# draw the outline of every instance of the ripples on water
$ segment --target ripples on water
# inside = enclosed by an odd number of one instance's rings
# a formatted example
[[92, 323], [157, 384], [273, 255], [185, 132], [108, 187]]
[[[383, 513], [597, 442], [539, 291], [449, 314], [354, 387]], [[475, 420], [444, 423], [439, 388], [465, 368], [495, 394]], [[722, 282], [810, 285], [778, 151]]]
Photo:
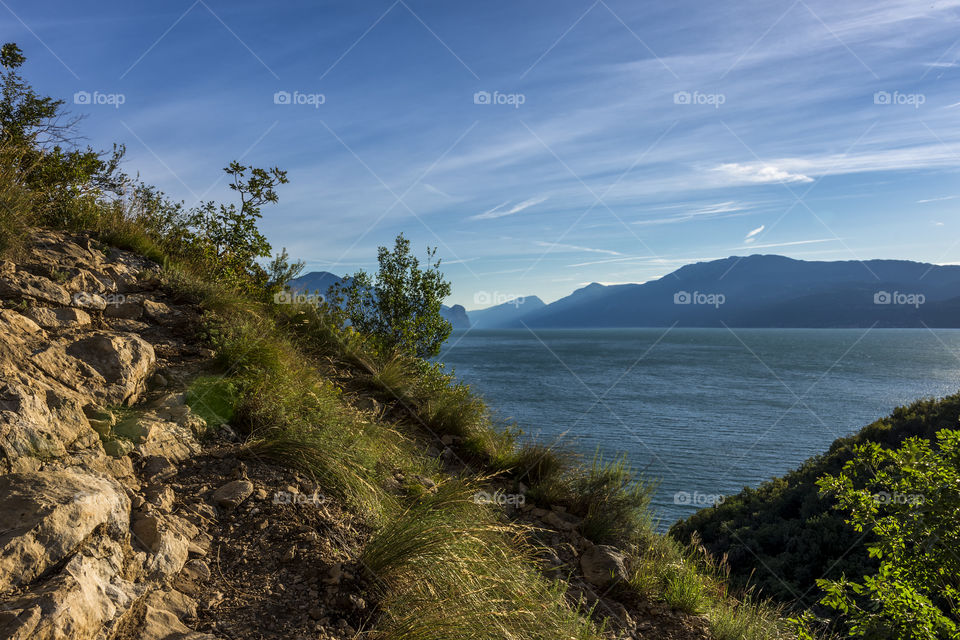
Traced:
[[515, 420], [529, 437], [550, 442], [562, 437], [569, 446], [590, 457], [599, 448], [607, 457], [624, 451], [635, 468], [660, 482], [653, 504], [663, 528], [694, 511], [713, 495], [730, 495], [794, 468], [807, 458], [826, 450], [830, 443], [889, 413], [895, 407], [921, 397], [951, 394], [960, 389], [960, 330], [864, 329], [813, 330], [797, 329], [639, 329], [539, 330], [477, 330], [453, 332], [440, 358], [493, 407], [500, 418]]

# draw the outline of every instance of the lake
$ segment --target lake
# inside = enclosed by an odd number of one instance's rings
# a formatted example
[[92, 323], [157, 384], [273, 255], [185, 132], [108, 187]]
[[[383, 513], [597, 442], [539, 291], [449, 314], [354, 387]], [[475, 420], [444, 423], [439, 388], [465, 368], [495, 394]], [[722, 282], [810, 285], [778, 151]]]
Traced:
[[643, 329], [460, 330], [453, 333], [439, 358], [487, 401], [499, 419], [516, 421], [528, 438], [547, 443], [558, 441], [590, 458], [598, 450], [608, 457], [624, 452], [635, 469], [660, 483], [653, 504], [662, 529], [706, 505], [795, 468], [808, 457], [825, 451], [832, 441], [890, 413], [893, 408], [922, 397], [948, 395], [960, 389], [960, 330], [867, 329]]

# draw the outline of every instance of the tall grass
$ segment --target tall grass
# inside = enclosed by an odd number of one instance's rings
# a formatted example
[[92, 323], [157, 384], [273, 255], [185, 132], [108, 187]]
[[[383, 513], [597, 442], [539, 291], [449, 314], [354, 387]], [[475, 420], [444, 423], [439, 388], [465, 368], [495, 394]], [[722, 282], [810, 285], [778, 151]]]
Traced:
[[[177, 251], [173, 239], [159, 237], [121, 203], [47, 194], [40, 209], [37, 194], [24, 188], [0, 151], [0, 253], [12, 255], [30, 224], [42, 223], [56, 228], [92, 230], [104, 242], [135, 251], [162, 264], [161, 283], [179, 299], [196, 303], [205, 312], [201, 335], [217, 352], [220, 375], [196, 381], [188, 391], [189, 402], [213, 423], [230, 420], [244, 439], [240, 454], [269, 458], [313, 476], [322, 487], [364, 516], [375, 531], [361, 558], [379, 590], [378, 618], [373, 633], [378, 637], [415, 640], [525, 638], [599, 640], [604, 630], [589, 620], [593, 612], [568, 606], [563, 584], [543, 578], [524, 529], [501, 521], [501, 515], [470, 499], [490, 474], [500, 474], [529, 487], [531, 496], [544, 503], [562, 505], [582, 517], [581, 532], [592, 541], [619, 545], [635, 555], [629, 585], [637, 592], [691, 613], [706, 612], [719, 640], [771, 638], [772, 614], [761, 604], [732, 600], [705, 563], [653, 533], [648, 510], [652, 486], [639, 481], [622, 457], [606, 462], [598, 454], [588, 466], [557, 448], [534, 444], [517, 446], [517, 430], [496, 424], [483, 401], [439, 365], [372, 349], [363, 335], [334, 326], [322, 310], [299, 305], [273, 305], [207, 276], [209, 263]], [[433, 475], [439, 464], [423, 454], [443, 436], [455, 436], [457, 455], [469, 462], [479, 479], [442, 481], [435, 492], [411, 492], [412, 498], [393, 493], [389, 481], [397, 470], [406, 476]], [[383, 412], [376, 420], [353, 409], [351, 400], [365, 395], [382, 402]]]
[[588, 640], [599, 638], [602, 631], [568, 605], [560, 584], [549, 582], [539, 574], [531, 548], [522, 542], [523, 531], [517, 527], [500, 523], [489, 509], [471, 499], [480, 485], [450, 481], [439, 486], [436, 494], [427, 496], [386, 526], [366, 545], [361, 561], [378, 583], [382, 595], [381, 607], [385, 614], [379, 624], [379, 636], [398, 640], [535, 638]]

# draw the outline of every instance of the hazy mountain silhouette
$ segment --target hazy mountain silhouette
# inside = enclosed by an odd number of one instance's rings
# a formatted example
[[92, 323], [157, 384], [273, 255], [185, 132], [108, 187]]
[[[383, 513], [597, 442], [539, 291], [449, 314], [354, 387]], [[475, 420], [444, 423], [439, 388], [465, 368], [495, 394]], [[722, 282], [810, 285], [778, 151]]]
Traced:
[[525, 316], [546, 306], [544, 302], [537, 296], [518, 297], [513, 300], [483, 309], [469, 312], [469, 317], [473, 328], [494, 328], [512, 325], [519, 321]]
[[[909, 261], [887, 260], [822, 262], [797, 260], [775, 255], [752, 255], [687, 265], [659, 279], [645, 283], [606, 286], [594, 283], [523, 317], [523, 324], [532, 327], [598, 327], [679, 326], [795, 327], [960, 327], [960, 266], [940, 266]], [[518, 320], [512, 326], [522, 326]]]

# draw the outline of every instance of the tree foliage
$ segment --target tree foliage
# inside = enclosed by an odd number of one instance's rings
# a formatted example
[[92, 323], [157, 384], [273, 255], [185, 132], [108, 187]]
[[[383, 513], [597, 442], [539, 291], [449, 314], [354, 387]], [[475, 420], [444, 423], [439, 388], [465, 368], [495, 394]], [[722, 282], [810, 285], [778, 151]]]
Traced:
[[115, 144], [110, 152], [77, 146], [76, 127], [80, 119], [69, 116], [63, 108], [65, 102], [38, 94], [18, 72], [27, 59], [15, 43], [0, 46], [0, 64], [3, 68], [0, 91], [0, 205], [0, 250], [11, 243], [11, 239], [28, 225], [44, 224], [59, 228], [100, 229], [105, 217], [119, 216], [136, 224], [169, 254], [196, 260], [212, 275], [248, 292], [260, 291], [267, 296], [281, 289], [304, 265], [290, 262], [285, 250], [264, 268], [258, 261], [271, 255], [271, 246], [258, 228], [263, 205], [278, 203], [277, 187], [288, 182], [286, 172], [276, 167], [264, 169], [232, 162], [224, 170], [231, 179], [229, 186], [239, 196], [239, 203], [205, 202], [186, 211], [182, 202], [171, 201], [164, 193], [124, 174], [120, 166], [126, 149]]
[[681, 542], [688, 542], [695, 532], [712, 555], [729, 557], [731, 582], [738, 588], [751, 588], [791, 607], [814, 607], [819, 614], [831, 612], [818, 604], [821, 594], [816, 581], [823, 578], [838, 580], [842, 575], [859, 576], [876, 572], [879, 560], [869, 555], [867, 546], [874, 543], [874, 533], [869, 530], [859, 532], [846, 522], [844, 513], [836, 509], [837, 499], [833, 494], [821, 493], [816, 481], [824, 475], [839, 475], [859, 444], [874, 443], [886, 449], [897, 449], [908, 438], [917, 437], [932, 441], [938, 431], [956, 427], [960, 418], [960, 393], [939, 399], [925, 399], [895, 409], [892, 414], [865, 427], [856, 434], [836, 440], [826, 452], [810, 459], [797, 469], [752, 489], [727, 497], [722, 505], [699, 511], [671, 528], [670, 533]]
[[367, 334], [385, 351], [397, 349], [422, 358], [430, 357], [439, 353], [440, 347], [450, 334], [452, 327], [441, 315], [442, 302], [451, 293], [451, 286], [440, 270], [440, 259], [435, 259], [436, 249], [428, 249], [426, 268], [421, 268], [419, 260], [410, 253], [410, 241], [401, 234], [397, 236], [393, 250], [380, 246], [378, 253], [379, 270], [375, 279], [362, 270], [347, 279], [345, 283], [334, 285], [331, 294], [331, 309], [360, 333]]
[[935, 443], [925, 439], [910, 438], [898, 449], [886, 449], [873, 442], [856, 447], [854, 458], [845, 464], [841, 474], [824, 476], [818, 483], [822, 490], [836, 496], [837, 508], [850, 513], [848, 522], [859, 532], [872, 531], [875, 540], [868, 546], [870, 556], [879, 559], [879, 567], [860, 581], [846, 579], [817, 581], [824, 593], [821, 603], [840, 612], [849, 635], [876, 639], [941, 640], [960, 638], [960, 462], [960, 431], [946, 430], [937, 433]]

